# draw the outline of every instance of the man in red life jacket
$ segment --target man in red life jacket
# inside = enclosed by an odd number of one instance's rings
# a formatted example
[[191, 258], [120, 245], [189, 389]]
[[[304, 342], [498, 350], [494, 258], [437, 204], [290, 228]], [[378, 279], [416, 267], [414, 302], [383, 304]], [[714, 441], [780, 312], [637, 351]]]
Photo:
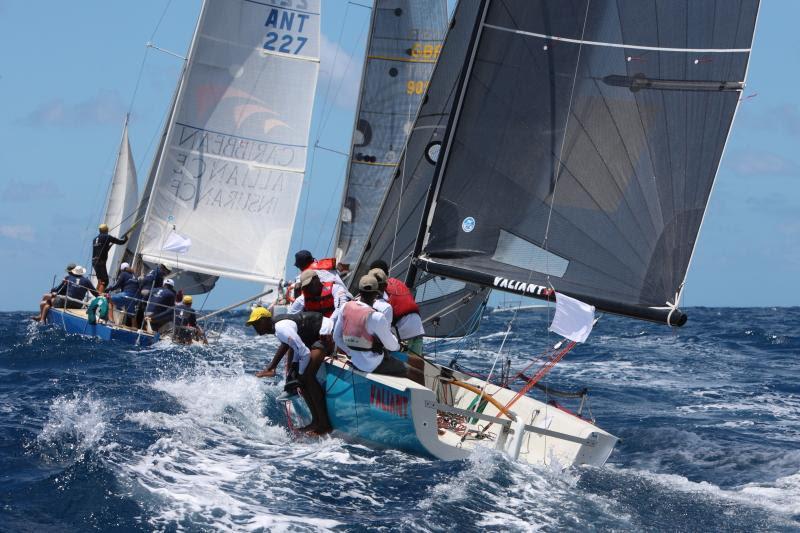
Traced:
[[302, 272], [300, 278], [301, 293], [290, 306], [288, 310], [289, 315], [304, 311], [319, 312], [329, 319], [335, 310], [345, 304], [348, 299], [346, 291], [333, 281], [322, 282], [316, 270], [309, 269]]
[[399, 360], [387, 352], [400, 350], [400, 344], [391, 332], [389, 322], [383, 314], [370, 307], [380, 293], [378, 282], [373, 276], [367, 275], [359, 279], [360, 301], [350, 301], [345, 304], [334, 327], [334, 340], [337, 346], [350, 356], [352, 364], [363, 372], [381, 374], [408, 378], [424, 386], [424, 376], [421, 370]]
[[[299, 250], [295, 255], [295, 260], [294, 265], [299, 269], [301, 273], [307, 270], [316, 270], [319, 277], [322, 282], [333, 282], [340, 286], [344, 290], [347, 295], [348, 299], [353, 299], [337, 270], [337, 263], [335, 258], [325, 258], [318, 260], [314, 258], [310, 251], [306, 250]], [[293, 285], [294, 293], [292, 300], [300, 296], [301, 292], [300, 285], [300, 280], [298, 276]]]
[[375, 274], [376, 269], [382, 271], [383, 276], [379, 276], [379, 282], [385, 283], [382, 288], [386, 292], [387, 300], [393, 311], [393, 325], [396, 329], [400, 340], [408, 346], [408, 352], [421, 356], [423, 352], [423, 343], [424, 329], [419, 312], [419, 308], [410, 289], [400, 279], [388, 277], [389, 268], [386, 262], [381, 260], [376, 260], [370, 266], [370, 273]]

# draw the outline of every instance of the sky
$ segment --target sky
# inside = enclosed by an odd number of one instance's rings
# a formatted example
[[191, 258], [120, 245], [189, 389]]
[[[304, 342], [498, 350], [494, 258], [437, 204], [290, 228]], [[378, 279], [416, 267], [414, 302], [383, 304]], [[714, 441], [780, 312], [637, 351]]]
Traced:
[[[68, 261], [89, 264], [90, 243], [96, 232], [126, 113], [131, 112], [130, 139], [142, 188], [181, 68], [181, 59], [145, 46], [149, 42], [182, 56], [186, 53], [200, 7], [200, 0], [140, 0], [133, 2], [86, 0], [80, 2], [0, 0], [0, 171], [0, 268], [6, 281], [0, 289], [0, 310], [32, 310]], [[682, 306], [800, 306], [800, 106], [796, 95], [800, 80], [800, 34], [794, 26], [800, 14], [800, 2], [789, 0], [762, 0], [746, 90], [723, 160], [686, 283]], [[291, 249], [309, 248], [320, 258], [330, 249], [347, 159], [338, 153], [349, 149], [370, 12], [369, 1], [323, 0], [322, 49], [319, 81], [309, 144], [331, 149], [316, 151], [305, 182]], [[258, 285], [222, 280], [204, 305], [208, 308], [220, 307], [257, 291]], [[288, 266], [288, 276], [295, 276], [295, 268]]]

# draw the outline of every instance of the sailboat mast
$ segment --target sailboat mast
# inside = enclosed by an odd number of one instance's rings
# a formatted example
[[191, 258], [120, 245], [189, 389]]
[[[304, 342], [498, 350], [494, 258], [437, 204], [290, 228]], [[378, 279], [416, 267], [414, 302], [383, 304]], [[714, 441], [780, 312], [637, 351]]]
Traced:
[[405, 282], [409, 286], [413, 286], [418, 270], [416, 259], [422, 250], [432, 218], [433, 206], [438, 192], [447, 158], [449, 154], [452, 138], [460, 113], [466, 91], [466, 81], [471, 73], [484, 23], [491, 0], [481, 0], [480, 14], [476, 19], [470, 38], [470, 43], [468, 47], [470, 53], [468, 61], [461, 73], [458, 82], [458, 89], [459, 96], [454, 110], [449, 119], [444, 137], [445, 141], [443, 145], [444, 153], [439, 156], [431, 185], [427, 196], [422, 218]]

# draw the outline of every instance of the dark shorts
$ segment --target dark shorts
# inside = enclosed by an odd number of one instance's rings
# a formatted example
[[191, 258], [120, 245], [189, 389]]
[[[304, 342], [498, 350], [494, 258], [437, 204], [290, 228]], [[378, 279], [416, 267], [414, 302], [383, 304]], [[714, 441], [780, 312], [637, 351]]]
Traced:
[[106, 285], [108, 285], [109, 279], [107, 271], [106, 262], [93, 262], [92, 264], [94, 271], [98, 281], [102, 281]]
[[371, 372], [373, 373], [394, 376], [406, 377], [407, 373], [407, 368], [406, 364], [390, 355], [385, 354], [380, 364]]
[[83, 303], [67, 299], [65, 296], [59, 295], [53, 299], [52, 307], [62, 309], [79, 309], [83, 307]]

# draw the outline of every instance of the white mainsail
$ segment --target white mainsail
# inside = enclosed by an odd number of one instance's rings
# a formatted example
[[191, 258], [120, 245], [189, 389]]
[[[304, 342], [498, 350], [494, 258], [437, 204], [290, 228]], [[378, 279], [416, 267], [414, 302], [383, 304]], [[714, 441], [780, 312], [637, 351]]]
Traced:
[[[283, 274], [305, 170], [310, 124], [319, 66], [320, 0], [287, 3], [276, 0], [208, 0], [204, 3], [168, 128], [142, 230], [139, 251], [144, 261], [163, 263], [183, 270], [275, 284]], [[179, 256], [163, 251], [164, 240], [174, 231], [192, 240], [191, 250]]]
[[[121, 236], [127, 233], [136, 221], [134, 216], [138, 205], [138, 191], [136, 170], [128, 138], [128, 117], [126, 117], [117, 159], [108, 195], [102, 222], [108, 225], [115, 235]], [[111, 246], [107, 262], [107, 270], [111, 276], [115, 276], [125, 252], [125, 246]]]

